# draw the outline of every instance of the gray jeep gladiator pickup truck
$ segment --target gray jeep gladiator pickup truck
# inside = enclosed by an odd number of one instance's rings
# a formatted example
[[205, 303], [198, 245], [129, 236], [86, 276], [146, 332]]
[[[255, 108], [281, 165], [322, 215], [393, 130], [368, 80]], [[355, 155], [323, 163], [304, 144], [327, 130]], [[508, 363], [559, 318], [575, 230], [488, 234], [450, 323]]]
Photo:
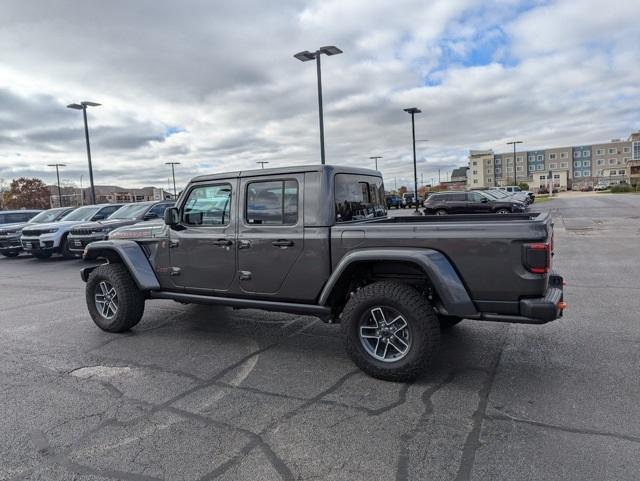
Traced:
[[220, 304], [240, 308], [255, 308], [316, 316], [328, 322], [339, 322], [345, 347], [352, 360], [365, 372], [379, 379], [409, 381], [423, 371], [437, 351], [441, 329], [450, 327], [463, 319], [517, 323], [542, 324], [559, 318], [564, 308], [562, 277], [552, 272], [553, 226], [548, 214], [530, 214], [387, 217], [381, 173], [366, 169], [330, 166], [301, 166], [198, 176], [188, 184], [175, 207], [165, 210], [164, 222], [124, 227], [111, 233], [108, 240], [93, 242], [85, 248], [84, 259], [102, 259], [107, 263], [82, 269], [81, 276], [86, 283], [86, 301], [92, 319], [103, 331], [124, 332], [140, 322], [147, 299], [169, 299], [186, 303]]

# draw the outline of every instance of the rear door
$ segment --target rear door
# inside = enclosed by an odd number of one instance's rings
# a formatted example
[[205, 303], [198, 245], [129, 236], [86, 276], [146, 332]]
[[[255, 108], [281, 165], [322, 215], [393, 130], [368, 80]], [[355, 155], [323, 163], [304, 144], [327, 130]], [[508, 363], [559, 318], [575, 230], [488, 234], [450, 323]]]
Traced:
[[270, 176], [245, 178], [241, 180], [240, 190], [242, 194], [240, 208], [240, 220], [238, 230], [238, 271], [239, 285], [241, 293], [272, 294], [278, 293], [289, 273], [304, 249], [303, 208], [303, 199], [302, 192], [304, 177], [302, 173], [282, 176]]

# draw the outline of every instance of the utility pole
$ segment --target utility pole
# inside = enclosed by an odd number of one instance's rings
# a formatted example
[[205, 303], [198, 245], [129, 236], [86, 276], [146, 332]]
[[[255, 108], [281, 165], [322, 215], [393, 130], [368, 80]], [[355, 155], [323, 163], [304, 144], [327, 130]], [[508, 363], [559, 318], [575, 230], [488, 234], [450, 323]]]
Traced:
[[414, 192], [415, 210], [415, 214], [419, 214], [418, 206], [418, 202], [417, 195], [418, 197], [417, 186], [417, 167], [416, 150], [415, 127], [415, 114], [421, 113], [421, 110], [415, 107], [411, 107], [413, 108], [402, 109], [411, 115], [412, 129], [412, 136], [413, 156], [414, 178]]
[[261, 168], [264, 169], [264, 164], [268, 164], [270, 162], [266, 161], [256, 161], [257, 164], [261, 164]]
[[[517, 184], [517, 171], [516, 150], [516, 145], [522, 143], [523, 143], [523, 141], [515, 140], [514, 141], [508, 142], [507, 141], [507, 145], [513, 145], [513, 155], [514, 177], [514, 184]], [[507, 167], [507, 186], [508, 184], [508, 165]]]
[[59, 172], [59, 167], [64, 167], [67, 165], [65, 164], [60, 163], [57, 163], [53, 164], [48, 164], [48, 166], [53, 167], [55, 167], [56, 171], [57, 181], [57, 186], [59, 201], [59, 207], [63, 207], [61, 190]]
[[82, 110], [83, 114], [85, 135], [87, 155], [88, 159], [89, 173], [92, 197], [92, 204], [96, 204], [96, 198], [94, 181], [93, 174], [91, 154], [90, 146], [88, 125], [87, 116], [87, 107], [96, 107], [102, 105], [95, 102], [83, 101], [78, 104], [70, 104], [66, 107], [77, 110]]
[[180, 162], [165, 162], [165, 165], [171, 165], [173, 180], [173, 184], [174, 200], [178, 199], [177, 198], [177, 194], [175, 178], [175, 165], [180, 165]]

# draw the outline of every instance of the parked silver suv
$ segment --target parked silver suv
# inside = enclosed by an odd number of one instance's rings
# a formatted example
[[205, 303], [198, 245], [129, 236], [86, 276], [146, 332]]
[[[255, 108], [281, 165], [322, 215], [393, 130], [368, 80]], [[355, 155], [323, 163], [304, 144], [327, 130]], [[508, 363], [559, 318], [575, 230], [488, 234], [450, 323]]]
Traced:
[[68, 214], [76, 208], [74, 207], [64, 207], [51, 209], [41, 212], [27, 222], [14, 223], [0, 226], [0, 254], [6, 257], [15, 257], [19, 255], [22, 250], [21, 237], [22, 232], [25, 227], [47, 223], [56, 222]]

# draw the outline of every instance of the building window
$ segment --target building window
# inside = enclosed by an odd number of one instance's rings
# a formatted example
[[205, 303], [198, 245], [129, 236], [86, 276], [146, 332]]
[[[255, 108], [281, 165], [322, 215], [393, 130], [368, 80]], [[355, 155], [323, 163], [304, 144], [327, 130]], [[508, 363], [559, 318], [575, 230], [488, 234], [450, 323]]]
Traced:
[[473, 175], [477, 175], [477, 170], [474, 170], [473, 173]]
[[567, 152], [563, 152], [560, 154], [560, 158], [562, 159], [566, 159], [568, 157], [568, 153]]
[[577, 150], [575, 151], [574, 152], [574, 158], [580, 158], [581, 156], [581, 151]]
[[496, 158], [495, 161], [495, 165], [501, 165], [501, 160], [500, 158]]
[[488, 159], [487, 161], [487, 165], [491, 165], [492, 162], [491, 159]]
[[582, 152], [582, 156], [585, 157], [589, 157], [591, 156], [591, 152], [590, 150], [586, 150]]
[[615, 165], [616, 163], [616, 159], [609, 159], [609, 165]]
[[476, 179], [474, 179], [473, 183], [476, 184], [478, 183], [478, 180]]
[[640, 141], [634, 141], [633, 144], [633, 154], [632, 158], [635, 160], [640, 160]]
[[580, 177], [582, 176], [582, 172], [580, 171], [576, 171], [574, 174], [575, 177]]
[[473, 161], [472, 164], [473, 166], [477, 166], [477, 161]]
[[617, 148], [609, 148], [608, 150], [608, 154], [616, 154], [618, 153]]
[[580, 167], [581, 165], [581, 161], [574, 161], [573, 165], [575, 166], [573, 167]]
[[499, 167], [498, 166], [495, 170], [495, 172], [497, 175], [501, 174], [501, 168]]
[[624, 160], [623, 161], [625, 164], [629, 162], [630, 159], [626, 157], [622, 159]]
[[487, 174], [491, 174], [492, 173], [492, 169], [490, 168], [488, 169], [487, 170]]
[[493, 179], [492, 178], [488, 178], [487, 180], [489, 183], [493, 182]]
[[539, 177], [540, 181], [546, 180], [546, 176], [544, 175], [540, 175]]
[[603, 155], [604, 153], [604, 149], [597, 149], [596, 151], [596, 155]]
[[631, 152], [631, 148], [629, 147], [624, 147], [623, 150], [624, 153], [629, 153]]
[[585, 167], [590, 167], [591, 165], [591, 164], [589, 160], [585, 160], [582, 162], [582, 166]]
[[542, 155], [538, 155], [537, 158], [538, 161], [542, 161], [544, 160], [544, 156]]
[[544, 170], [544, 165], [542, 164], [538, 164], [537, 166], [537, 170], [540, 171]]
[[556, 154], [554, 153], [550, 153], [549, 156], [549, 160], [555, 160], [556, 158]]
[[530, 155], [528, 158], [528, 159], [530, 162], [534, 162], [535, 161], [535, 157], [534, 155]]
[[618, 173], [618, 175], [625, 175], [625, 170], [619, 170]]
[[597, 165], [600, 166], [604, 165], [605, 162], [604, 159], [597, 159], [596, 162]]
[[550, 164], [549, 168], [552, 169], [557, 169], [557, 164], [555, 163], [551, 163], [553, 164]]
[[529, 165], [528, 168], [529, 172], [531, 172], [535, 171], [535, 165]]
[[560, 179], [560, 175], [558, 174], [554, 174], [553, 177], [555, 179]]
[[522, 172], [523, 168], [523, 166], [519, 165], [516, 167], [516, 171], [518, 172]]
[[568, 168], [568, 163], [566, 162], [561, 162], [560, 164], [560, 168]]

